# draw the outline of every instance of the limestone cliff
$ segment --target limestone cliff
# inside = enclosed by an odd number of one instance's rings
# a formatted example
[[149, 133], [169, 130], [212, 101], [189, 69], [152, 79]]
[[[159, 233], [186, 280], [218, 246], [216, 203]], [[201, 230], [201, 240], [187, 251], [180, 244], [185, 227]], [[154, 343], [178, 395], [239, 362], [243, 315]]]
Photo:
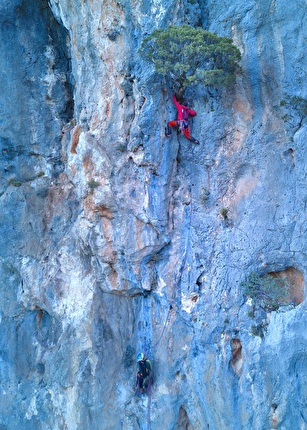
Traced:
[[[306, 119], [296, 105], [283, 102], [288, 97], [306, 99], [306, 18], [306, 1], [264, 0], [164, 0], [146, 1], [124, 0], [0, 0], [0, 57], [2, 86], [0, 96], [1, 193], [0, 254], [0, 430], [144, 430], [307, 429], [307, 326], [305, 293], [307, 220], [306, 215]], [[154, 29], [182, 23], [198, 26], [232, 38], [242, 53], [242, 73], [233, 89], [213, 94], [199, 88], [190, 90], [187, 95], [198, 114], [192, 123], [193, 133], [201, 142], [197, 146], [173, 134], [171, 139], [164, 138], [164, 124], [175, 115], [170, 87], [137, 52], [144, 37]], [[255, 309], [246, 298], [241, 284], [252, 271], [288, 279], [292, 287], [288, 305], [271, 312]], [[135, 395], [136, 355], [143, 350], [153, 362], [153, 384], [150, 397]]]

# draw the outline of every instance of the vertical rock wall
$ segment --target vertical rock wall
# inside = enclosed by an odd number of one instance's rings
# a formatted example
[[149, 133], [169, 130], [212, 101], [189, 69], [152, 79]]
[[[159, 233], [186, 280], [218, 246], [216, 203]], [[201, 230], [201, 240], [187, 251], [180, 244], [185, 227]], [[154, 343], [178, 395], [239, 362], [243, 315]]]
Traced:
[[[73, 0], [40, 1], [33, 5], [17, 0], [8, 4], [0, 0], [0, 57], [2, 82], [6, 83], [0, 96], [1, 190], [1, 270], [0, 429], [93, 429], [97, 430], [130, 429], [274, 429], [306, 429], [306, 305], [304, 300], [306, 269], [306, 180], [306, 123], [292, 106], [280, 106], [287, 95], [305, 97], [306, 70], [303, 42], [306, 35], [303, 0], [293, 4], [284, 0], [233, 2], [201, 1], [164, 2]], [[174, 134], [170, 140], [164, 137], [164, 123], [175, 115], [170, 87], [139, 57], [138, 50], [143, 37], [155, 28], [184, 23], [201, 26], [220, 35], [231, 36], [242, 53], [243, 73], [234, 88], [214, 97], [199, 89], [187, 92], [198, 115], [192, 122], [193, 134], [201, 140], [198, 147]], [[244, 297], [241, 284], [250, 272], [291, 274], [294, 304], [270, 313], [254, 311]], [[150, 356], [154, 369], [151, 397], [135, 395], [136, 354], [142, 351]]]

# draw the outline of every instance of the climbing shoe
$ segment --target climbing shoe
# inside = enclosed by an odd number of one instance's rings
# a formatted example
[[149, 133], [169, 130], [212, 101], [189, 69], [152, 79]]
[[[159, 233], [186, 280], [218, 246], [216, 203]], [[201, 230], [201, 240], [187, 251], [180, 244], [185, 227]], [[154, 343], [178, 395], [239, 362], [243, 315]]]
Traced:
[[165, 136], [167, 137], [171, 137], [171, 130], [169, 126], [168, 126], [166, 127], [165, 128]]

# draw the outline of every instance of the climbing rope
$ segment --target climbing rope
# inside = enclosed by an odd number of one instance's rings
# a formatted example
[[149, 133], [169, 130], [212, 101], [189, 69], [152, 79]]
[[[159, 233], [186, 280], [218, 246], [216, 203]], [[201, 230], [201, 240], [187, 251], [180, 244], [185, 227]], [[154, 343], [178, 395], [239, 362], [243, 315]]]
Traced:
[[151, 380], [150, 380], [148, 385], [147, 392], [148, 399], [147, 404], [147, 430], [151, 430], [151, 397], [152, 399], [151, 392]]
[[[182, 263], [178, 272], [177, 279], [174, 283], [170, 300], [173, 301], [176, 293], [180, 287], [183, 272], [184, 272], [186, 264], [187, 255], [188, 239], [190, 235], [190, 227], [188, 233], [183, 255], [182, 258]], [[144, 344], [143, 353], [147, 358], [150, 349], [154, 350], [158, 345], [162, 339], [165, 332], [172, 308], [170, 304], [164, 324], [159, 337], [157, 341], [153, 346], [148, 348], [146, 335], [144, 338]], [[146, 392], [147, 394], [147, 430], [151, 430], [151, 412], [152, 390], [152, 376], [151, 374]], [[192, 202], [191, 200], [190, 209], [190, 217], [189, 226], [191, 225], [192, 209]], [[140, 395], [140, 389], [138, 386], [138, 395]], [[191, 193], [191, 187], [190, 189], [190, 195]], [[144, 306], [143, 308], [143, 314], [144, 312]]]
[[[181, 290], [181, 282], [183, 273], [186, 267], [187, 255], [188, 243], [190, 236], [190, 232], [192, 216], [192, 189], [191, 184], [189, 188], [189, 193], [191, 197], [189, 217], [189, 226], [188, 233], [186, 239], [184, 250], [182, 257], [182, 262], [180, 267], [175, 281], [172, 290], [170, 298], [171, 303], [172, 303], [175, 298], [176, 292]], [[149, 357], [150, 350], [154, 350], [158, 346], [162, 339], [164, 335], [167, 325], [169, 321], [171, 310], [173, 309], [172, 304], [170, 304], [160, 335], [158, 339], [153, 346], [149, 346], [147, 343], [147, 338], [144, 334], [143, 345], [143, 352], [146, 357]], [[151, 430], [151, 412], [152, 390], [152, 374], [146, 391], [147, 395], [147, 430]], [[143, 299], [142, 308], [142, 314], [145, 314], [145, 310], [148, 312], [147, 306], [144, 310], [144, 301]], [[177, 140], [180, 149], [179, 133], [177, 133]], [[145, 333], [147, 327], [144, 327], [144, 321], [142, 328]], [[140, 390], [138, 387], [138, 393], [140, 396]]]
[[[179, 270], [177, 279], [178, 279], [174, 284], [174, 288], [172, 289], [172, 293], [170, 298], [172, 302], [173, 301], [176, 293], [180, 288], [182, 277], [182, 275], [186, 267], [187, 254], [188, 242], [190, 235], [190, 230], [192, 215], [192, 190], [190, 185], [189, 192], [191, 196], [190, 211], [190, 213], [189, 228], [186, 241], [184, 252], [182, 258], [182, 263]], [[154, 350], [160, 342], [164, 334], [170, 315], [171, 310], [173, 309], [171, 304], [170, 304], [168, 311], [162, 330], [159, 337], [157, 341], [153, 346]]]

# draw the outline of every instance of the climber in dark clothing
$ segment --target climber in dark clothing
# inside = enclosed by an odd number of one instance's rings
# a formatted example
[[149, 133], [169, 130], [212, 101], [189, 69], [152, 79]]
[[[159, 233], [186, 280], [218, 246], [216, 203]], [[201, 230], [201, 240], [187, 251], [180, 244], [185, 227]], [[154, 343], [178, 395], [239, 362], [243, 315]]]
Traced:
[[136, 383], [136, 387], [141, 393], [145, 393], [148, 387], [151, 382], [151, 376], [152, 368], [151, 363], [149, 359], [145, 357], [143, 353], [141, 353], [137, 355], [138, 370]]
[[191, 136], [190, 128], [188, 120], [191, 115], [193, 117], [197, 115], [196, 111], [189, 108], [186, 101], [181, 104], [177, 101], [175, 94], [173, 97], [173, 101], [177, 109], [177, 120], [175, 120], [168, 122], [165, 132], [166, 137], [171, 137], [171, 127], [177, 127], [179, 134], [183, 134], [186, 138], [196, 144], [200, 142]]

